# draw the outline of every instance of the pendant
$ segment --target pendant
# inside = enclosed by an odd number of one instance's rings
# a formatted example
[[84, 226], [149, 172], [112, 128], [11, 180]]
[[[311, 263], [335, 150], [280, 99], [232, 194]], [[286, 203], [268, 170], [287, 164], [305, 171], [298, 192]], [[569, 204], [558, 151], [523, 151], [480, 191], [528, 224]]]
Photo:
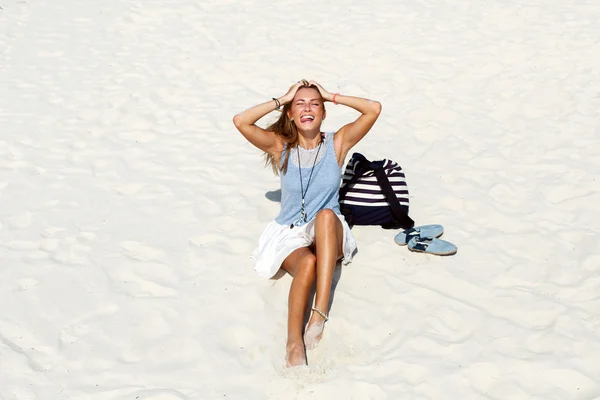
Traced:
[[293, 229], [295, 225], [296, 226], [300, 225], [303, 222], [307, 222], [307, 217], [305, 212], [304, 203], [301, 208], [300, 217], [290, 225], [290, 229]]
[[307, 220], [305, 210], [305, 206], [304, 197], [302, 200], [301, 214], [301, 218], [305, 223]]
[[290, 228], [294, 228], [294, 227], [299, 225], [305, 220], [301, 217], [299, 218], [290, 225]]

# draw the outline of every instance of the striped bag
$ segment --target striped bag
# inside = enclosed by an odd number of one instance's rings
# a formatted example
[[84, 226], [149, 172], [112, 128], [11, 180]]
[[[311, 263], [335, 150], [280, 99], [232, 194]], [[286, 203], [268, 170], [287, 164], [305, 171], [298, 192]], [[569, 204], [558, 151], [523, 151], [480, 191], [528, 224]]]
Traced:
[[414, 222], [408, 215], [409, 202], [407, 186], [404, 173], [401, 167], [394, 161], [385, 159], [380, 161], [369, 161], [361, 153], [354, 153], [348, 162], [344, 173], [339, 193], [339, 199], [341, 211], [349, 225], [379, 225], [386, 229], [408, 229], [414, 227]]

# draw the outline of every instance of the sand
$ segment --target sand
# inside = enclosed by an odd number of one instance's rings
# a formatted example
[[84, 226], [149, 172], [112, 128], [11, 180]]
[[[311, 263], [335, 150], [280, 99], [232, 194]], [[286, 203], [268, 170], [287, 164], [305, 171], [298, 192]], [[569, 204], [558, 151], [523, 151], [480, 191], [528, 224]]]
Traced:
[[[321, 1], [88, 1], [0, 0], [0, 399], [163, 399], [600, 399], [600, 55], [600, 3], [593, 1], [542, 0], [397, 2]], [[403, 165], [411, 192], [411, 216], [420, 224], [444, 224], [444, 238], [459, 246], [456, 256], [442, 257], [413, 253], [393, 243], [395, 232], [373, 227], [354, 227], [359, 250], [352, 264], [337, 270], [333, 303], [322, 343], [308, 354], [308, 368], [284, 369], [289, 275], [266, 281], [255, 274], [250, 256], [264, 227], [278, 213], [278, 180], [262, 163], [261, 154], [237, 132], [230, 119], [245, 108], [284, 94], [292, 83], [303, 78], [317, 80], [329, 91], [380, 100], [384, 109], [374, 128], [355, 149], [372, 159], [391, 158]], [[325, 130], [334, 130], [357, 117], [354, 110], [329, 104]]]

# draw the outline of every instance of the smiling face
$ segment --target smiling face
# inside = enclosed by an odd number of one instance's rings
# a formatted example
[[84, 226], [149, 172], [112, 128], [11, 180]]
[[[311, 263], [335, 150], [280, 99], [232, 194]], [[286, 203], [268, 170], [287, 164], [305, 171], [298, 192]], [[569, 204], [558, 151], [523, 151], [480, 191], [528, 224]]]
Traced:
[[318, 89], [314, 88], [307, 87], [298, 89], [288, 112], [288, 117], [292, 119], [296, 125], [297, 128], [302, 131], [319, 130], [322, 122], [326, 114], [324, 107], [323, 100]]

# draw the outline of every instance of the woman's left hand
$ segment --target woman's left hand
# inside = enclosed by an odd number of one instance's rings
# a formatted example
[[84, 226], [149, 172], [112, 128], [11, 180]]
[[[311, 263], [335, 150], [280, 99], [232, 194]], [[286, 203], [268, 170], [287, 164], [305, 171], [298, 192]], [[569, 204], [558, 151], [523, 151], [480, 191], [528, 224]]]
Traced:
[[325, 101], [330, 101], [330, 103], [333, 99], [333, 94], [324, 89], [320, 84], [313, 80], [312, 80], [308, 83], [311, 85], [312, 85], [316, 86], [319, 90], [321, 95]]

